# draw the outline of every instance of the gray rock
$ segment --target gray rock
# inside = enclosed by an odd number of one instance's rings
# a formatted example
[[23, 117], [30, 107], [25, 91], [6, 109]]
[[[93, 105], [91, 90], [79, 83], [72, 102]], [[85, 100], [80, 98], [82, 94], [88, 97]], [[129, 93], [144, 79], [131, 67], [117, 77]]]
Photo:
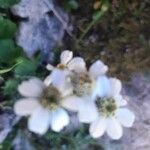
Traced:
[[115, 141], [111, 140], [106, 136], [100, 139], [100, 142], [103, 146], [105, 150], [150, 150], [150, 78], [143, 75], [137, 74], [139, 75], [134, 75], [131, 81], [131, 82], [125, 84], [124, 86], [123, 93], [127, 95], [129, 95], [129, 100], [128, 105], [130, 109], [134, 112], [136, 116], [136, 120], [133, 127], [131, 128], [124, 128], [124, 134], [122, 138], [118, 141]]
[[14, 125], [19, 121], [20, 117], [16, 117], [16, 116], [10, 109], [9, 111], [5, 111], [1, 114], [0, 115], [0, 144], [4, 141], [7, 136], [11, 131]]
[[60, 43], [63, 37], [64, 33], [64, 29], [68, 28], [67, 27], [68, 19], [67, 13], [66, 15], [52, 0], [20, 0], [22, 1], [18, 4], [12, 7], [11, 10], [13, 14], [20, 17], [25, 19], [19, 24], [19, 30], [17, 36], [17, 41], [18, 45], [22, 47], [28, 56], [31, 57], [34, 55], [37, 50], [41, 50], [43, 51], [43, 55], [47, 57], [51, 54], [54, 47], [59, 43]]
[[32, 144], [28, 138], [29, 137], [25, 134], [28, 134], [22, 131], [20, 129], [17, 134], [17, 135], [13, 141], [12, 146], [14, 150], [35, 150], [34, 146]]

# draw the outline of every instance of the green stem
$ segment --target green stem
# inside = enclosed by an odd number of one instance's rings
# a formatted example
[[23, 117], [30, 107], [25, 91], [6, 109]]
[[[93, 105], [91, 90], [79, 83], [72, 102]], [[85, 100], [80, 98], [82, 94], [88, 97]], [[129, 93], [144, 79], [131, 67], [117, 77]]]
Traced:
[[21, 61], [19, 61], [19, 62], [12, 66], [12, 67], [5, 69], [0, 70], [0, 74], [3, 74], [9, 72], [13, 69], [18, 65], [23, 62]]
[[101, 12], [96, 18], [91, 21], [93, 22], [90, 22], [86, 29], [84, 31], [81, 35], [77, 41], [76, 45], [77, 44], [78, 45], [89, 31], [97, 22], [103, 15], [104, 13]]

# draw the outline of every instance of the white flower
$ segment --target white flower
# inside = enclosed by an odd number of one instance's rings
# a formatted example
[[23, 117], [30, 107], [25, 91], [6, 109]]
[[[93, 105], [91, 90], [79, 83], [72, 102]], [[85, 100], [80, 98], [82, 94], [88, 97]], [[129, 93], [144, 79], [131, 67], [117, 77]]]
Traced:
[[89, 71], [87, 71], [85, 67], [84, 69], [78, 72], [78, 68], [76, 68], [76, 72], [72, 73], [71, 77], [71, 81], [73, 88], [74, 95], [71, 96], [62, 101], [62, 105], [67, 109], [71, 110], [72, 111], [77, 111], [78, 113], [79, 121], [82, 122], [88, 123], [96, 119], [98, 114], [97, 111], [97, 110], [93, 102], [91, 101], [95, 99], [98, 91], [97, 90], [97, 85], [96, 81], [98, 77], [106, 73], [108, 69], [109, 68], [105, 65], [99, 60], [94, 63], [93, 63], [89, 69]]
[[[130, 127], [132, 126], [135, 119], [135, 115], [128, 109], [124, 107], [122, 107], [126, 105], [126, 101], [124, 100], [120, 94], [121, 88], [121, 82], [117, 79], [113, 78], [107, 79], [109, 78], [100, 77], [98, 83], [99, 81], [100, 86], [99, 90], [100, 94], [99, 96], [100, 96], [95, 102], [95, 106], [98, 111], [98, 116], [96, 120], [91, 123], [89, 131], [90, 131], [90, 135], [95, 138], [101, 137], [105, 132], [113, 139], [117, 140], [118, 139], [122, 137], [123, 131], [122, 126], [126, 127]], [[105, 87], [104, 88], [104, 89], [101, 88]]]
[[[83, 59], [84, 58], [78, 57], [74, 57], [73, 59], [73, 52], [68, 50], [66, 50], [62, 52], [60, 58], [60, 62], [57, 66], [56, 68], [61, 70], [65, 70], [67, 69], [73, 71], [79, 70], [77, 71], [80, 72], [85, 71], [86, 67], [86, 65]], [[48, 71], [49, 69], [50, 71], [55, 69], [55, 67], [50, 64], [48, 64], [47, 67]]]
[[[70, 51], [66, 50], [62, 52], [60, 58], [60, 64], [57, 65], [57, 67], [52, 67], [50, 64], [46, 67], [50, 70], [52, 70], [51, 74], [47, 77], [45, 81], [47, 84], [51, 83], [51, 79], [53, 78], [53, 82], [55, 79], [55, 83], [56, 83], [64, 89], [65, 87], [65, 89], [70, 86], [71, 91], [72, 89], [73, 88], [74, 92], [75, 95], [80, 96], [84, 95], [85, 97], [90, 94], [91, 94], [91, 90], [93, 93], [93, 88], [95, 88], [95, 81], [97, 77], [106, 73], [108, 69], [108, 68], [104, 63], [99, 60], [94, 63], [90, 68], [88, 72], [87, 70], [85, 61], [80, 57], [74, 57], [73, 59], [73, 53]], [[72, 88], [71, 85], [72, 84], [73, 87]], [[59, 81], [59, 85], [58, 83]], [[63, 88], [62, 86], [63, 84]]]
[[[70, 80], [69, 78], [72, 73], [72, 71], [79, 72], [85, 72], [86, 70], [86, 65], [84, 60], [82, 59], [84, 58], [78, 57], [74, 57], [73, 59], [73, 53], [71, 51], [67, 50], [66, 50], [62, 52], [60, 58], [60, 63], [56, 66], [58, 67], [55, 67], [49, 64], [47, 65], [47, 69], [51, 71], [52, 71], [50, 75], [45, 79], [45, 84], [49, 85], [52, 81], [50, 80], [53, 79], [53, 83], [54, 85], [57, 84], [56, 86], [56, 88], [58, 84], [60, 91], [64, 90], [62, 89], [67, 89], [67, 88], [71, 90], [72, 90], [72, 86], [71, 85]], [[62, 92], [64, 95], [67, 94]]]
[[[29, 116], [28, 125], [29, 130], [36, 133], [40, 134], [44, 134], [48, 129], [50, 125], [53, 131], [58, 132], [69, 123], [69, 117], [67, 112], [62, 108], [60, 102], [63, 98], [62, 94], [63, 95], [58, 88], [53, 85], [46, 86], [42, 81], [36, 78], [32, 78], [31, 80], [25, 81], [20, 85], [19, 85], [18, 89], [21, 95], [25, 97], [17, 101], [14, 106], [14, 110], [17, 115], [24, 116]], [[70, 92], [65, 92], [69, 89], [64, 89], [63, 93], [68, 93]], [[50, 80], [53, 81], [53, 79]]]

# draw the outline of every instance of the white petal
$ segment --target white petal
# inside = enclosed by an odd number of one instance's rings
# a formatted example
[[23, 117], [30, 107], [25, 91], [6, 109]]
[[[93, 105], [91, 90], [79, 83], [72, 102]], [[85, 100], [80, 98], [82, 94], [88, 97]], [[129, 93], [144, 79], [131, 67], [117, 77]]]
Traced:
[[43, 90], [45, 87], [43, 83], [40, 79], [37, 78], [33, 78], [27, 81], [22, 82], [19, 86], [18, 89], [18, 90], [22, 96], [29, 97], [40, 97], [43, 91]]
[[91, 97], [92, 97], [92, 101], [95, 101], [99, 95], [99, 87], [98, 89], [97, 84], [93, 89]]
[[82, 99], [76, 96], [70, 96], [61, 101], [61, 105], [65, 108], [71, 111], [78, 111], [82, 102]]
[[60, 58], [61, 63], [66, 65], [72, 58], [73, 57], [73, 53], [71, 51], [67, 50], [66, 50], [62, 52]]
[[121, 108], [116, 111], [116, 116], [119, 121], [123, 126], [128, 127], [132, 127], [135, 119], [135, 116], [133, 112], [132, 113], [129, 109], [123, 108]]
[[46, 77], [44, 81], [44, 83], [47, 87], [48, 86], [51, 84], [52, 80], [52, 79], [51, 75], [50, 75]]
[[63, 129], [67, 124], [68, 126], [70, 119], [69, 121], [69, 117], [67, 113], [64, 109], [60, 108], [58, 109], [57, 110], [53, 112], [51, 124], [51, 127], [53, 131], [58, 132]]
[[50, 64], [47, 64], [46, 69], [50, 71], [52, 71], [54, 68], [55, 67]]
[[54, 69], [56, 70], [52, 71], [51, 75], [52, 79], [52, 82], [53, 86], [59, 90], [63, 96], [69, 95], [72, 91], [73, 90], [72, 87], [71, 83], [68, 76], [69, 74], [70, 73], [66, 70]]
[[78, 114], [79, 120], [81, 122], [86, 123], [90, 123], [97, 119], [98, 117], [98, 111], [96, 107], [94, 102], [90, 100], [86, 99], [82, 100], [82, 102], [80, 106]]
[[121, 138], [123, 134], [123, 130], [120, 124], [116, 119], [112, 118], [110, 119], [108, 119], [107, 122], [107, 126], [106, 131], [109, 137], [110, 137], [115, 140], [117, 140]]
[[110, 83], [110, 91], [109, 96], [111, 97], [119, 94], [121, 90], [122, 86], [121, 81], [115, 78], [111, 78], [109, 79]]
[[125, 106], [127, 105], [127, 101], [124, 99], [123, 99], [122, 95], [118, 94], [120, 95], [116, 95], [112, 98], [114, 98], [118, 107]]
[[47, 110], [41, 107], [40, 107], [34, 111], [29, 119], [28, 124], [28, 126], [29, 130], [38, 134], [42, 134], [41, 135], [45, 134], [49, 127], [50, 123], [50, 119], [51, 115], [50, 117], [50, 112]]
[[98, 96], [102, 97], [107, 96], [110, 90], [110, 86], [109, 79], [105, 76], [101, 76], [97, 79], [96, 84], [96, 86], [98, 94]]
[[86, 64], [83, 58], [79, 57], [74, 57], [68, 64], [68, 68], [73, 71], [78, 72], [76, 73], [86, 72]]
[[14, 110], [17, 115], [24, 116], [29, 115], [36, 109], [40, 106], [40, 105], [37, 99], [25, 98], [26, 99], [21, 99], [16, 102], [14, 106]]
[[101, 75], [104, 75], [108, 70], [108, 68], [102, 61], [98, 60], [96, 62], [92, 64], [89, 70], [89, 72], [91, 75], [92, 76], [96, 78]]
[[103, 117], [102, 119], [98, 119], [91, 123], [90, 127], [89, 131], [90, 129], [90, 134], [93, 138], [97, 138], [101, 137], [104, 133], [106, 129], [106, 121]]

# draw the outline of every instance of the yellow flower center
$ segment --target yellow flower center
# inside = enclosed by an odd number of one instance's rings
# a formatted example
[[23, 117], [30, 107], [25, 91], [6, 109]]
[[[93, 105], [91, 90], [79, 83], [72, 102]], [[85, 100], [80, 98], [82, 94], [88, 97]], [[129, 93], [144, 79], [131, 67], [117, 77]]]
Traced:
[[58, 90], [52, 86], [47, 87], [44, 91], [43, 94], [43, 95], [41, 99], [41, 104], [46, 108], [51, 109], [49, 110], [54, 110], [58, 108], [59, 107], [59, 103], [60, 99], [61, 99], [60, 94]]
[[110, 117], [115, 115], [115, 110], [116, 112], [117, 106], [115, 100], [110, 98], [111, 99], [107, 98], [109, 99], [105, 98], [102, 99], [98, 98], [96, 101], [96, 104], [99, 111], [101, 115], [102, 115], [106, 117]]
[[79, 74], [75, 73], [71, 76], [71, 80], [74, 90], [73, 89], [74, 94], [78, 95], [76, 96], [81, 96], [90, 95], [92, 91], [93, 85], [93, 81], [88, 74]]
[[57, 69], [58, 68], [62, 70], [64, 70], [66, 67], [66, 65], [60, 63], [60, 64], [57, 65]]

